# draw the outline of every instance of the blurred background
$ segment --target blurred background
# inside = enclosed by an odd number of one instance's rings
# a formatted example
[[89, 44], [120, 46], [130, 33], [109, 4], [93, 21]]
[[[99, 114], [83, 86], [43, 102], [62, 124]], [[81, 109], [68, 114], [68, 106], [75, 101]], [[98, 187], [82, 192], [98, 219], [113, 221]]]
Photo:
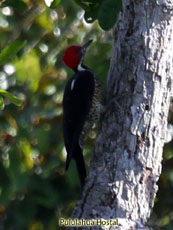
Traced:
[[[48, 7], [43, 0], [7, 0], [1, 1], [0, 16], [0, 51], [9, 46], [12, 52], [7, 52], [5, 57], [0, 63], [0, 89], [4, 89], [22, 99], [23, 103], [19, 108], [4, 98], [5, 108], [0, 111], [0, 230], [52, 230], [63, 229], [58, 226], [58, 217], [69, 218], [79, 196], [80, 188], [75, 163], [71, 164], [68, 173], [64, 171], [66, 155], [63, 142], [62, 127], [62, 103], [63, 91], [68, 78], [74, 73], [62, 64], [61, 58], [65, 49], [72, 44], [82, 44], [92, 38], [93, 42], [88, 51], [84, 62], [96, 72], [104, 88], [106, 87], [106, 76], [109, 68], [112, 40], [111, 32], [106, 32], [101, 29], [97, 21], [88, 25], [84, 19], [84, 12], [75, 2], [66, 0], [58, 0], [54, 6]], [[172, 230], [173, 218], [173, 149], [173, 142], [169, 142], [165, 147], [164, 155], [163, 170], [159, 183], [159, 191], [157, 196], [154, 211], [148, 224], [158, 229]], [[90, 159], [90, 153], [96, 137], [96, 129], [91, 134], [84, 151], [86, 161], [88, 166]], [[20, 43], [20, 49], [14, 47]], [[173, 118], [170, 114], [170, 123]]]

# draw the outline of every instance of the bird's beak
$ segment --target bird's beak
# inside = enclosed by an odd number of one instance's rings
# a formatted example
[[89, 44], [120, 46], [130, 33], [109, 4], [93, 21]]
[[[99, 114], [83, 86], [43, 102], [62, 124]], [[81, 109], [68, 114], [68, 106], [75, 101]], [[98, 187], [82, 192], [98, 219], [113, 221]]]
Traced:
[[83, 48], [85, 51], [87, 47], [91, 44], [93, 40], [92, 39], [90, 40], [84, 44], [82, 48]]
[[81, 63], [83, 63], [83, 59], [85, 55], [87, 47], [92, 43], [92, 40], [90, 40], [87, 42], [81, 47], [80, 56], [79, 58]]

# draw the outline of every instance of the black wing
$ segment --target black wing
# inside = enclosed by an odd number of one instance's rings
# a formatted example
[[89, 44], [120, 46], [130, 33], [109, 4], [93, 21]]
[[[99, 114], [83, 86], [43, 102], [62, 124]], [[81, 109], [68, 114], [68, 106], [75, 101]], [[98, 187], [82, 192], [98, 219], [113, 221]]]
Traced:
[[68, 167], [72, 157], [76, 158], [75, 154], [75, 149], [79, 149], [79, 138], [83, 128], [87, 115], [88, 115], [92, 100], [94, 92], [95, 83], [94, 78], [94, 73], [89, 70], [85, 70], [85, 71], [76, 72], [74, 76], [68, 81], [65, 89], [63, 101], [63, 122], [64, 140], [67, 153], [66, 169], [68, 169]]

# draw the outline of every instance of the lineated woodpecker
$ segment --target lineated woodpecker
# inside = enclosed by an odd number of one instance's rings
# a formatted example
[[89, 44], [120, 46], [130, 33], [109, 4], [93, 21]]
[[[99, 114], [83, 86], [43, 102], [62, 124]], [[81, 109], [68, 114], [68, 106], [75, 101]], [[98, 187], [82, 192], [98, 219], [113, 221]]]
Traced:
[[91, 44], [92, 40], [90, 40], [82, 46], [70, 46], [65, 52], [62, 59], [66, 66], [73, 70], [74, 74], [68, 81], [65, 88], [63, 100], [63, 123], [64, 141], [67, 153], [66, 166], [66, 170], [68, 169], [71, 159], [75, 159], [81, 185], [82, 188], [84, 184], [86, 176], [86, 170], [82, 150], [86, 139], [95, 122], [99, 119], [99, 117], [102, 105], [101, 104], [102, 97], [101, 86], [96, 77], [94, 72], [83, 64], [85, 54], [87, 47]]

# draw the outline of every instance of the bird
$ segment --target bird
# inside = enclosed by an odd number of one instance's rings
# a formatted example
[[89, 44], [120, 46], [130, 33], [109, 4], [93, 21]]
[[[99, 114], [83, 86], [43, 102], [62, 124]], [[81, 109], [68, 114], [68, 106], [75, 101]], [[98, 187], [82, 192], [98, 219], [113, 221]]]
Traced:
[[92, 40], [88, 40], [83, 46], [73, 45], [66, 49], [62, 58], [63, 61], [66, 66], [74, 71], [73, 76], [67, 81], [64, 92], [63, 99], [63, 129], [64, 143], [66, 150], [67, 154], [66, 161], [66, 165], [65, 169], [68, 170], [71, 160], [74, 159], [75, 161], [82, 189], [86, 180], [87, 174], [83, 155], [83, 151], [84, 145], [89, 133], [97, 120], [99, 120], [102, 106], [102, 89], [101, 85], [94, 72], [84, 64], [84, 57], [87, 49], [92, 42]]

